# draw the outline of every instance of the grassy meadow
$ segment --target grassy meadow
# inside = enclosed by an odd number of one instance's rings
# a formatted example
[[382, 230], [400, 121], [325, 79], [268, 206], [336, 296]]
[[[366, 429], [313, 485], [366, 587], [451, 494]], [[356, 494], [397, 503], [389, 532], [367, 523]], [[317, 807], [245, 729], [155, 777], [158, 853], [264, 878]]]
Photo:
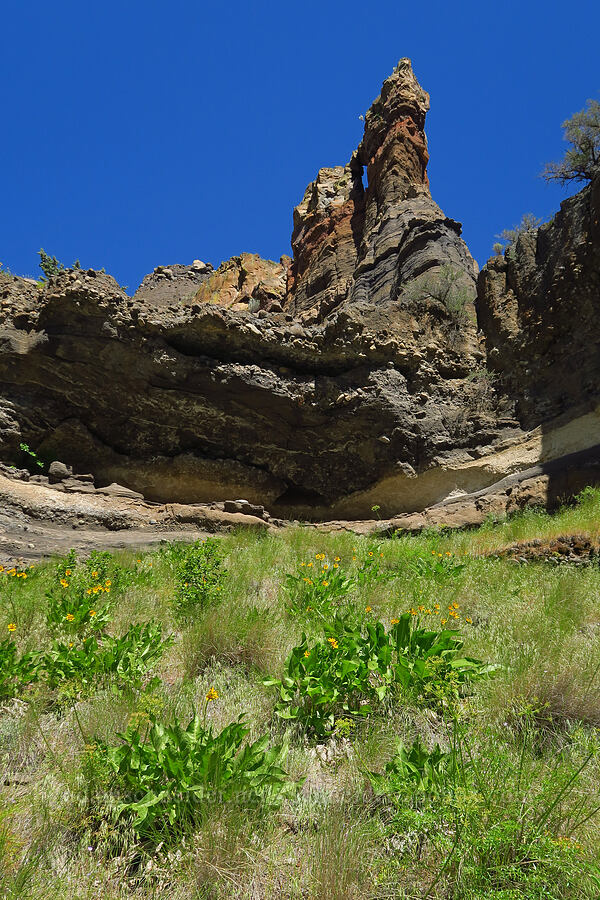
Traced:
[[586, 490], [577, 503], [552, 516], [535, 510], [470, 531], [433, 530], [419, 535], [377, 539], [300, 527], [266, 535], [245, 531], [192, 545], [167, 545], [155, 552], [102, 554], [77, 560], [73, 555], [26, 568], [4, 564], [0, 580], [0, 897], [36, 900], [278, 898], [325, 900], [407, 898], [596, 900], [600, 895], [600, 568], [518, 563], [482, 555], [515, 540], [577, 532], [599, 533], [600, 491]]

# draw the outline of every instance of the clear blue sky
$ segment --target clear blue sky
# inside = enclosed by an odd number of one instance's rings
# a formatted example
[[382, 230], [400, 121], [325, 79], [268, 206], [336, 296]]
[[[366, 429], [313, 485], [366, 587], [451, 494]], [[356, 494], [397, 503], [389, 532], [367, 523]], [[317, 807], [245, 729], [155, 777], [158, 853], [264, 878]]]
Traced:
[[319, 167], [345, 163], [361, 138], [363, 114], [400, 57], [410, 56], [420, 82], [432, 97], [428, 126], [431, 192], [446, 214], [463, 222], [466, 241], [480, 264], [490, 255], [495, 233], [516, 223], [525, 211], [548, 217], [566, 194], [537, 177], [542, 165], [565, 152], [560, 123], [590, 97], [600, 98], [600, 3], [526, 0], [408, 3], [401, 0], [279, 3], [204, 3], [199, 0], [103, 0], [99, 2], [29, 0], [3, 4], [0, 67], [2, 98], [0, 260], [17, 274], [36, 274], [40, 245], [68, 264], [78, 257], [84, 266], [103, 267], [132, 290], [153, 266], [201, 259], [214, 263], [246, 250], [274, 259], [288, 252], [293, 210]]

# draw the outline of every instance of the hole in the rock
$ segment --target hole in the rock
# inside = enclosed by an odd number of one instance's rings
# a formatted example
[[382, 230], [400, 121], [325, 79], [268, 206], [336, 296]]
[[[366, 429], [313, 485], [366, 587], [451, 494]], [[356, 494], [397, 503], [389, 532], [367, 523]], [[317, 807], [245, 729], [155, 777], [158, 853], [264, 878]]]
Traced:
[[326, 498], [323, 495], [316, 491], [292, 485], [287, 488], [287, 490], [277, 498], [276, 504], [280, 506], [317, 506], [328, 505]]

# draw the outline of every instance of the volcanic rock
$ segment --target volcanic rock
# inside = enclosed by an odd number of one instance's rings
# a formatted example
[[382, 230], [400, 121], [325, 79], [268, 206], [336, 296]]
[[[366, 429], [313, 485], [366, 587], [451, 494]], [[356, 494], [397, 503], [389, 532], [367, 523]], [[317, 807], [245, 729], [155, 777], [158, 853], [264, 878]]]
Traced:
[[402, 59], [366, 115], [363, 140], [347, 164], [321, 169], [293, 214], [292, 257], [273, 262], [245, 253], [214, 268], [201, 262], [155, 268], [131, 298], [110, 276], [92, 271], [67, 270], [41, 286], [0, 274], [0, 456], [8, 463], [18, 458], [19, 442], [27, 442], [43, 460], [62, 459], [76, 471], [92, 472], [101, 490], [115, 482], [153, 502], [193, 504], [243, 497], [277, 516], [313, 520], [370, 518], [372, 505], [402, 528], [402, 516], [470, 521], [487, 509], [555, 499], [579, 489], [598, 467], [593, 448], [600, 445], [598, 406], [600, 271], [598, 182], [564, 203], [554, 220], [488, 264], [479, 276], [455, 220], [446, 217], [431, 197], [427, 175], [428, 154], [424, 126], [430, 98], [417, 82], [408, 59]]

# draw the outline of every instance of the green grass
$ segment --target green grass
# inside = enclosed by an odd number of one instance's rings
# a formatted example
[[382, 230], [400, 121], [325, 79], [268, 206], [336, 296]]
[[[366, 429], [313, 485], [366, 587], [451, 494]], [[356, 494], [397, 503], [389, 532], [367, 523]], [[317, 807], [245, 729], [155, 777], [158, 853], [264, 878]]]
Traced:
[[[181, 551], [175, 548], [140, 554], [120, 552], [105, 560], [111, 585], [106, 633], [118, 638], [134, 623], [156, 622], [173, 641], [145, 675], [143, 686], [121, 683], [117, 677], [91, 686], [74, 679], [55, 686], [40, 679], [12, 688], [0, 705], [0, 897], [60, 900], [135, 898], [312, 898], [432, 898], [516, 900], [598, 900], [600, 888], [600, 569], [513, 562], [482, 555], [517, 540], [576, 532], [599, 533], [600, 492], [587, 491], [579, 503], [552, 516], [536, 510], [471, 531], [431, 530], [420, 535], [377, 540], [301, 527], [259, 536], [244, 530], [218, 539], [224, 571], [217, 595], [185, 593], [185, 616], [181, 612]], [[321, 737], [276, 715], [279, 694], [264, 681], [282, 678], [287, 658], [305, 633], [310, 646], [321, 640], [336, 611], [361, 630], [380, 621], [389, 632], [391, 621], [412, 609], [422, 625], [439, 630], [450, 627], [465, 641], [464, 654], [499, 667], [493, 676], [474, 681], [447, 705], [393, 685], [368, 716], [337, 714], [332, 732]], [[287, 773], [286, 788], [276, 803], [212, 797], [180, 820], [145, 833], [119, 808], [139, 800], [108, 766], [101, 747], [119, 747], [126, 728], [152, 722], [186, 727], [196, 712], [215, 736], [243, 714], [251, 743], [265, 737], [267, 748], [281, 747], [279, 763]], [[25, 571], [27, 578], [0, 572], [0, 640], [14, 639], [19, 654], [44, 652], [64, 625], [48, 608], [69, 564], [81, 574], [84, 565], [54, 560]], [[438, 744], [450, 760], [435, 788], [389, 768], [401, 742], [408, 749], [418, 740], [428, 753]], [[350, 586], [332, 594], [324, 585], [336, 564]], [[311, 610], [302, 605], [303, 578], [317, 579], [320, 593], [311, 587]]]

